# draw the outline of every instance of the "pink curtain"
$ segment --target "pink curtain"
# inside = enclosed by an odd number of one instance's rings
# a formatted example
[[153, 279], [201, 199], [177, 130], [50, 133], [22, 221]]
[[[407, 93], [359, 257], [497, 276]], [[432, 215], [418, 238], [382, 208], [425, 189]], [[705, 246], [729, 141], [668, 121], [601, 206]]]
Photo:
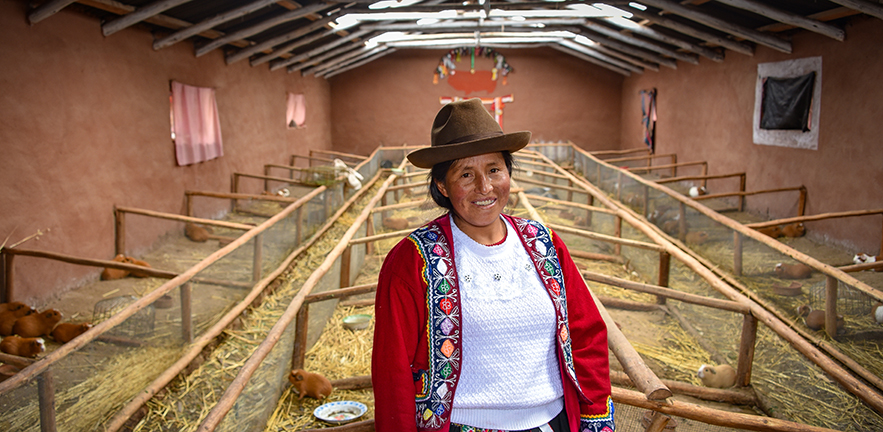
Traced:
[[286, 123], [290, 128], [301, 127], [305, 124], [305, 98], [303, 94], [299, 94], [287, 93], [287, 106]]
[[177, 164], [181, 166], [202, 162], [223, 156], [222, 140], [218, 113], [214, 89], [190, 86], [172, 81], [172, 104]]

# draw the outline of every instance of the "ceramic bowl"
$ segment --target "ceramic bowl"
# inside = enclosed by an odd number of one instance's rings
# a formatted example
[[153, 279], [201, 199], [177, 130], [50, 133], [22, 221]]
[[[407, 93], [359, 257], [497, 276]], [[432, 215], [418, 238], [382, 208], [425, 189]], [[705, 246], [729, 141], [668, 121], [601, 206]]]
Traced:
[[315, 417], [326, 422], [339, 424], [348, 422], [359, 418], [368, 410], [365, 404], [353, 401], [337, 401], [324, 404], [316, 408], [313, 413]]
[[351, 330], [358, 330], [367, 328], [370, 323], [372, 316], [367, 314], [355, 314], [343, 318], [343, 326]]

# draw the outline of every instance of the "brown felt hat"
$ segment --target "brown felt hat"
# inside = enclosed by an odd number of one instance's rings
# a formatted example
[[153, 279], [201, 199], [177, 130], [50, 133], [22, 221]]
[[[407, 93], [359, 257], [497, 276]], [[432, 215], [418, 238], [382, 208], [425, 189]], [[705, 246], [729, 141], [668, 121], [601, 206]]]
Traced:
[[439, 163], [483, 154], [504, 151], [515, 152], [526, 146], [530, 142], [531, 132], [522, 131], [505, 134], [492, 115], [484, 108], [479, 98], [448, 103], [438, 112], [433, 123], [431, 133], [431, 146], [422, 148], [409, 153], [407, 157], [411, 163], [420, 168], [429, 168]]

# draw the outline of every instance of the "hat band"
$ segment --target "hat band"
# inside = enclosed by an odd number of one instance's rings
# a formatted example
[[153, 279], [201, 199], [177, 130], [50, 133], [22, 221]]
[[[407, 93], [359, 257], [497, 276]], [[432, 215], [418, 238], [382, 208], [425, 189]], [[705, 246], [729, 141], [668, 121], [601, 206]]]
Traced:
[[456, 139], [440, 145], [448, 145], [462, 143], [471, 141], [503, 135], [503, 131], [496, 131], [492, 132], [486, 132], [477, 134], [473, 134], [460, 137]]

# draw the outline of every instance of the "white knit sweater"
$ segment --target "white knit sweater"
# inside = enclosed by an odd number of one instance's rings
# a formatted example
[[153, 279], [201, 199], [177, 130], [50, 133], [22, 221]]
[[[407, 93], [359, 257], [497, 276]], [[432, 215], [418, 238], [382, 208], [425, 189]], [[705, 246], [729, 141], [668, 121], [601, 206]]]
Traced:
[[515, 230], [506, 222], [508, 233], [504, 243], [494, 246], [487, 246], [477, 243], [457, 228], [452, 218], [453, 243], [461, 293], [462, 317], [462, 367], [451, 415], [452, 422], [482, 428], [509, 430], [531, 429], [547, 423], [563, 409], [563, 391], [555, 344], [556, 318], [552, 302]]

